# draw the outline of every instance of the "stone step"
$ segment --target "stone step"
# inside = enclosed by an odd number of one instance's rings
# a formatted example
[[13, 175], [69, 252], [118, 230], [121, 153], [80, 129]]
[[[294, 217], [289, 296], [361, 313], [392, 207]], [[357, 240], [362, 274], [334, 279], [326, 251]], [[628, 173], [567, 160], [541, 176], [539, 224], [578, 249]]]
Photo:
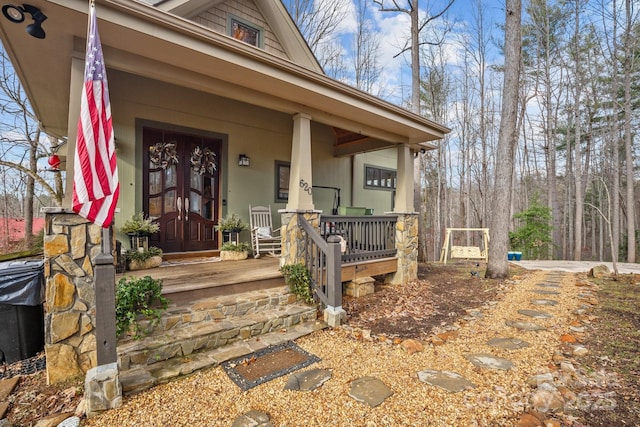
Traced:
[[209, 319], [195, 323], [187, 323], [176, 326], [169, 330], [156, 331], [151, 335], [138, 340], [130, 340], [118, 344], [118, 361], [121, 369], [126, 370], [142, 365], [151, 365], [155, 363], [177, 357], [184, 357], [201, 350], [221, 347], [238, 340], [245, 339], [286, 328], [304, 321], [315, 320], [317, 316], [317, 310], [315, 306], [310, 306], [300, 302], [296, 302], [281, 307], [219, 319]]
[[283, 327], [259, 336], [245, 339], [238, 339], [222, 347], [208, 348], [202, 351], [185, 354], [178, 353], [175, 357], [148, 365], [140, 365], [126, 370], [121, 366], [120, 379], [124, 394], [133, 394], [147, 389], [154, 386], [194, 372], [201, 369], [217, 366], [225, 361], [244, 356], [256, 351], [272, 345], [281, 344], [327, 327], [326, 323], [316, 319], [314, 314], [313, 319], [307, 320], [291, 326]]
[[273, 288], [240, 293], [197, 300], [189, 303], [176, 304], [172, 303], [163, 314], [160, 324], [156, 328], [156, 333], [169, 330], [186, 325], [225, 319], [277, 308], [284, 307], [297, 301], [297, 297], [289, 290], [287, 285]]

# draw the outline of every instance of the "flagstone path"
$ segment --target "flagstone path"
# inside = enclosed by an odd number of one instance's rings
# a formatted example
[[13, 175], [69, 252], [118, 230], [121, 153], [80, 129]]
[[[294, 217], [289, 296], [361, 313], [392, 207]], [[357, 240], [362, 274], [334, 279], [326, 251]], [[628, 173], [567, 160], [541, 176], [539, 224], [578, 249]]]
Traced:
[[[558, 382], [551, 372], [533, 375], [527, 379], [527, 383], [535, 389], [530, 399], [534, 410], [538, 411], [535, 415], [527, 413], [522, 415], [518, 425], [530, 426], [542, 425], [541, 422], [545, 422], [549, 425], [562, 425], [552, 417], [540, 419], [540, 415], [562, 409], [567, 401], [576, 400], [567, 391], [564, 396], [559, 390], [571, 384], [570, 378], [575, 369], [570, 363], [564, 362], [560, 364], [560, 377]], [[353, 380], [349, 396], [372, 407], [376, 407], [393, 394], [392, 390], [379, 379], [371, 376], [365, 376]], [[458, 372], [443, 370], [427, 369], [416, 373], [420, 381], [451, 393], [459, 393], [477, 386]], [[489, 353], [466, 354], [466, 359], [476, 367], [484, 369], [507, 370], [514, 368], [515, 364], [509, 360]], [[515, 337], [494, 337], [487, 341], [488, 346], [512, 351], [526, 349], [530, 346], [529, 342]], [[537, 283], [536, 287], [546, 289], [533, 289], [532, 292], [545, 295], [561, 295], [563, 274], [548, 274], [545, 283]], [[523, 335], [528, 332], [543, 331], [548, 328], [532, 322], [517, 319], [505, 321], [505, 325], [515, 328]], [[517, 309], [519, 315], [537, 319], [553, 319], [553, 314], [527, 308]], [[528, 304], [535, 305], [556, 306], [559, 301], [552, 299], [531, 299]], [[319, 376], [321, 382], [314, 385], [307, 384], [306, 390], [317, 388], [330, 378], [330, 374]], [[300, 373], [293, 373], [285, 387], [291, 389], [289, 383], [300, 383]], [[573, 348], [573, 354], [588, 351], [582, 346], [576, 344]], [[584, 332], [585, 327], [570, 326], [570, 331], [578, 333]], [[482, 313], [474, 309], [473, 314], [469, 313], [472, 318], [482, 318]], [[581, 298], [592, 298], [592, 294], [588, 292], [579, 294]], [[309, 378], [316, 378], [318, 370]], [[237, 426], [247, 426], [250, 424], [237, 424]]]

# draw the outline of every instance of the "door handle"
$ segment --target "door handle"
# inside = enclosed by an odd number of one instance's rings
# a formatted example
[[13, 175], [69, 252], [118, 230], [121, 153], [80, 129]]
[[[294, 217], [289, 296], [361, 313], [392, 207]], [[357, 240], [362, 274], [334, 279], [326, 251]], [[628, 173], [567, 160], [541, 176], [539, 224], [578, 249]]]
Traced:
[[181, 197], [178, 197], [177, 200], [176, 204], [177, 206], [178, 218], [176, 219], [181, 220], [181, 218], [182, 202]]
[[189, 219], [189, 198], [186, 198], [185, 196], [185, 212], [184, 216], [186, 221], [190, 220]]

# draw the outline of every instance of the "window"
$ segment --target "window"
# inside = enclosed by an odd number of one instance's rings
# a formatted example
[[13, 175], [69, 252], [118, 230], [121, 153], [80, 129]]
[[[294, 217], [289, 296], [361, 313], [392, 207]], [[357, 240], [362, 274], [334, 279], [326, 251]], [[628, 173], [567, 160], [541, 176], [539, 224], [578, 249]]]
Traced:
[[229, 30], [229, 35], [248, 44], [258, 47], [262, 47], [263, 42], [262, 37], [262, 29], [249, 23], [246, 21], [236, 17], [230, 17], [228, 26]]
[[378, 189], [393, 190], [396, 188], [397, 172], [392, 169], [388, 169], [369, 165], [365, 165], [365, 178], [364, 187], [370, 189]]
[[289, 187], [290, 167], [290, 162], [278, 161], [276, 159], [275, 166], [275, 202], [288, 202]]

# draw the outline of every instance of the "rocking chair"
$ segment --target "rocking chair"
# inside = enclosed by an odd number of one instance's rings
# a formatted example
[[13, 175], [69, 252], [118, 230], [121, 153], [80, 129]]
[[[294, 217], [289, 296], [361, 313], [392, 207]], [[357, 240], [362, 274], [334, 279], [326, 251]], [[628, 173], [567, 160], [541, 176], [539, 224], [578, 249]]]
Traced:
[[263, 254], [268, 254], [274, 256], [279, 256], [281, 252], [281, 243], [280, 228], [274, 230], [272, 224], [271, 206], [253, 206], [249, 205], [249, 209], [251, 241], [254, 258], [258, 258]]

